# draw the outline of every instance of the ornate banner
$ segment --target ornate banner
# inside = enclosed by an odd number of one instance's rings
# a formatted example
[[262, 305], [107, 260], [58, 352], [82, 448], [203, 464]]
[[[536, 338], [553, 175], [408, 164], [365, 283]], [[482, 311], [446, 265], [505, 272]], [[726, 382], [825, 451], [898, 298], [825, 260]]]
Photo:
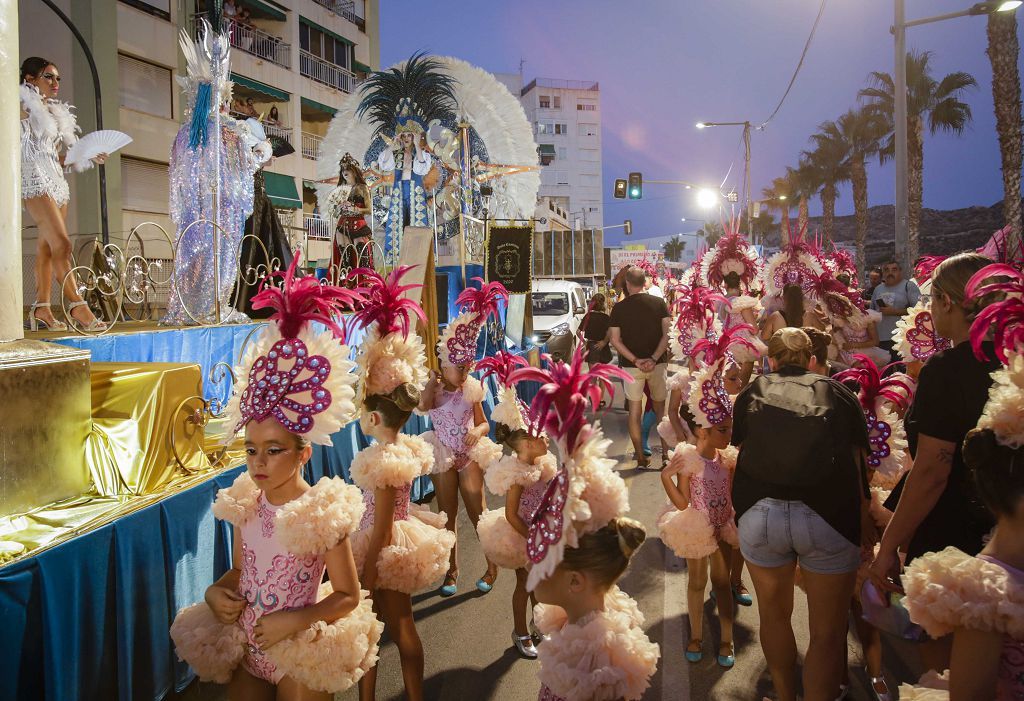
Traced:
[[500, 281], [511, 294], [525, 294], [531, 291], [533, 252], [533, 226], [518, 225], [520, 226], [488, 226], [486, 250], [486, 277], [489, 282]]

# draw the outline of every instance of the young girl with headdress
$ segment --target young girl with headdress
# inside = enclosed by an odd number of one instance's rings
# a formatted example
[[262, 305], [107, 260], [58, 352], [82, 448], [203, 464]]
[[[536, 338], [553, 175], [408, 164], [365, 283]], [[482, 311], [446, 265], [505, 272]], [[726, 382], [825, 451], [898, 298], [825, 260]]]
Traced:
[[485, 510], [479, 520], [477, 530], [487, 560], [516, 572], [516, 586], [512, 596], [513, 627], [512, 640], [520, 655], [528, 659], [537, 658], [535, 642], [527, 625], [527, 601], [537, 601], [526, 589], [528, 559], [526, 552], [528, 525], [557, 469], [555, 457], [549, 452], [547, 438], [538, 428], [538, 422], [530, 417], [528, 409], [521, 403], [509, 378], [515, 368], [528, 366], [524, 358], [499, 351], [496, 355], [479, 361], [478, 368], [487, 376], [494, 375], [500, 383], [499, 400], [492, 413], [497, 441], [511, 449], [512, 455], [503, 456], [489, 465], [483, 465], [485, 482], [489, 491], [505, 498], [504, 510]]
[[[415, 318], [426, 320], [421, 308], [404, 294], [416, 286], [400, 284], [410, 266], [399, 266], [385, 278], [372, 270], [360, 269], [353, 272], [363, 280], [366, 297], [354, 318], [367, 331], [358, 348], [359, 390], [357, 399], [360, 429], [375, 442], [357, 454], [351, 464], [351, 478], [362, 490], [366, 511], [352, 540], [353, 553], [364, 586], [371, 591], [374, 603], [398, 649], [407, 696], [414, 701], [422, 699], [424, 659], [422, 645], [415, 626], [410, 595], [436, 581], [445, 569], [455, 536], [444, 528], [446, 516], [410, 502], [412, 481], [430, 473], [434, 462], [434, 450], [420, 437], [400, 433], [419, 401], [421, 388], [426, 379], [424, 346], [414, 329]], [[360, 698], [374, 699], [376, 666], [360, 681]]]
[[365, 220], [371, 213], [371, 197], [359, 164], [349, 153], [345, 153], [339, 164], [338, 186], [329, 194], [327, 201], [328, 220], [334, 223], [335, 230], [332, 249], [332, 275], [340, 279], [344, 276], [341, 270], [350, 270], [358, 267], [373, 268], [372, 241], [372, 231]]
[[693, 378], [687, 404], [694, 421], [693, 431], [697, 444], [679, 444], [662, 476], [662, 483], [671, 501], [658, 520], [659, 532], [665, 544], [679, 556], [687, 560], [688, 586], [687, 598], [690, 623], [690, 641], [686, 650], [686, 660], [696, 663], [703, 658], [702, 641], [702, 615], [710, 561], [710, 576], [719, 612], [722, 637], [717, 657], [718, 665], [727, 668], [734, 666], [733, 629], [734, 611], [731, 581], [732, 550], [739, 546], [731, 499], [731, 473], [735, 466], [736, 450], [729, 446], [732, 423], [732, 402], [723, 381], [728, 352], [731, 347], [748, 343], [745, 337], [754, 327], [744, 326], [725, 330], [715, 342], [704, 340], [695, 345], [693, 353], [700, 365]]
[[641, 698], [657, 665], [659, 649], [643, 632], [643, 617], [634, 601], [615, 585], [646, 536], [642, 525], [622, 516], [628, 509], [628, 495], [624, 482], [613, 469], [615, 462], [605, 457], [610, 444], [598, 427], [586, 423], [587, 405], [596, 406], [603, 391], [611, 391], [610, 377], [629, 378], [621, 369], [598, 363], [583, 373], [583, 354], [578, 348], [569, 364], [556, 362], [547, 370], [524, 368], [511, 373], [511, 381], [540, 381], [548, 391], [539, 392], [532, 405], [530, 415], [538, 418], [541, 427], [558, 442], [561, 463], [529, 524], [526, 550], [531, 566], [526, 584], [540, 602], [533, 612], [540, 632], [550, 637], [539, 646], [541, 701], [637, 700]]
[[940, 683], [933, 677], [924, 685], [943, 689], [900, 687], [900, 698], [921, 701], [958, 701], [977, 698], [1007, 701], [1024, 698], [1024, 496], [1024, 353], [1024, 274], [1008, 265], [994, 264], [978, 271], [967, 286], [967, 297], [976, 299], [992, 294], [1006, 294], [1006, 300], [988, 305], [975, 320], [969, 334], [975, 354], [986, 355], [982, 342], [994, 334], [995, 352], [1003, 366], [992, 373], [993, 384], [978, 426], [968, 433], [962, 448], [975, 490], [998, 521], [989, 539], [977, 557], [952, 547], [918, 557], [906, 570], [902, 579], [906, 592], [905, 604], [913, 621], [935, 638], [952, 634], [952, 657], [947, 677]]
[[[474, 530], [485, 507], [481, 465], [488, 465], [499, 457], [502, 449], [488, 438], [489, 426], [481, 406], [486, 393], [481, 382], [470, 376], [476, 361], [478, 335], [490, 316], [497, 313], [499, 301], [509, 297], [502, 283], [487, 283], [475, 277], [481, 288], [467, 287], [456, 300], [463, 310], [446, 328], [436, 345], [441, 368], [440, 376], [432, 371], [418, 408], [428, 413], [434, 429], [424, 434], [424, 438], [435, 450], [435, 464], [431, 476], [437, 494], [439, 508], [447, 514], [446, 528], [455, 534], [460, 493]], [[452, 550], [449, 568], [439, 592], [444, 598], [455, 594], [458, 574], [457, 545]], [[489, 561], [486, 572], [476, 583], [476, 588], [484, 594], [492, 589], [499, 569]]]
[[[227, 406], [236, 431], [245, 428], [247, 468], [230, 487], [219, 491], [212, 513], [233, 525], [232, 568], [206, 590], [206, 601], [179, 611], [170, 631], [178, 656], [190, 664], [201, 679], [230, 684], [230, 698], [273, 699], [278, 692], [285, 698], [328, 699], [352, 685], [376, 662], [381, 627], [359, 582], [350, 539], [365, 511], [358, 490], [338, 477], [324, 477], [312, 487], [303, 479], [302, 470], [311, 453], [311, 443], [331, 445], [330, 437], [352, 419], [355, 378], [348, 348], [330, 333], [314, 333], [309, 322], [318, 320], [340, 337], [344, 334], [334, 317], [343, 305], [358, 299], [348, 290], [322, 285], [314, 278], [295, 278], [296, 257], [284, 277], [281, 289], [268, 287], [252, 298], [255, 308], [274, 308], [273, 323], [247, 351], [237, 373], [243, 385]], [[325, 569], [330, 581], [321, 584]]]
[[877, 367], [888, 365], [891, 354], [878, 346], [879, 340], [876, 325], [881, 318], [880, 313], [866, 309], [859, 294], [835, 278], [829, 271], [812, 277], [813, 295], [832, 328], [832, 343], [829, 348], [831, 360], [843, 368], [853, 367], [855, 355], [868, 356]]

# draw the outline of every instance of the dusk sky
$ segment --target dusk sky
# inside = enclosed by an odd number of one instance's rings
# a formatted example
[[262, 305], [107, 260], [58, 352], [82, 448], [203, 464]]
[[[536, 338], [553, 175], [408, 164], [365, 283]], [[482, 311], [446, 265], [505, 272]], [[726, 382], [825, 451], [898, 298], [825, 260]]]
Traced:
[[[417, 49], [461, 58], [493, 72], [517, 72], [523, 58], [525, 80], [539, 77], [591, 80], [600, 82], [606, 226], [631, 217], [636, 237], [661, 236], [694, 229], [679, 220], [704, 216], [693, 201], [693, 193], [674, 186], [647, 184], [642, 202], [613, 200], [612, 181], [632, 170], [643, 171], [645, 179], [678, 179], [718, 186], [733, 165], [728, 184], [741, 188], [743, 167], [740, 127], [696, 130], [697, 121], [765, 121], [780, 98], [795, 67], [819, 7], [819, 0], [642, 0], [611, 2], [605, 0], [437, 1], [382, 0], [381, 5], [381, 67], [403, 60]], [[871, 71], [893, 72], [892, 0], [829, 0], [801, 73], [780, 112], [765, 129], [752, 135], [752, 184], [754, 197], [789, 165], [794, 165], [820, 122], [836, 118], [854, 104]], [[958, 70], [970, 72], [979, 83], [966, 97], [974, 112], [974, 121], [962, 137], [942, 133], [925, 138], [924, 207], [944, 209], [993, 204], [1003, 198], [984, 17], [965, 17], [908, 29], [908, 48], [932, 51], [936, 77]], [[869, 165], [869, 204], [893, 202], [893, 165]], [[972, 0], [906, 0], [908, 20], [970, 7]], [[841, 187], [836, 214], [853, 213], [849, 185]], [[811, 214], [820, 213], [820, 202], [813, 201]]]

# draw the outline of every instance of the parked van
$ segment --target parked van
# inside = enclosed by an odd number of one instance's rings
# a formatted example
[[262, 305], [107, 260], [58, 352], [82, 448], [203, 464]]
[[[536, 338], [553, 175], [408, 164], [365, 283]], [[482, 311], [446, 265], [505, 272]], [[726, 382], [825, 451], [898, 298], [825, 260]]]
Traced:
[[570, 281], [541, 279], [532, 281], [532, 307], [534, 343], [538, 345], [547, 344], [548, 351], [556, 360], [569, 361], [577, 343], [577, 334], [586, 310], [586, 298], [584, 289], [579, 283]]

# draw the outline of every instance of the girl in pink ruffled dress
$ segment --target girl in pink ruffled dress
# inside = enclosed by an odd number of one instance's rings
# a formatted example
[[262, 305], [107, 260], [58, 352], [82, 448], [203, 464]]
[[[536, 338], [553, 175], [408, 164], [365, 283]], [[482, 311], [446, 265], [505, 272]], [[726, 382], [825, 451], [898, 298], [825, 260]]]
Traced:
[[512, 597], [513, 630], [512, 640], [520, 655], [530, 660], [538, 657], [534, 638], [530, 633], [527, 623], [527, 603], [536, 600], [526, 589], [528, 560], [526, 552], [528, 525], [557, 469], [556, 459], [548, 450], [548, 439], [536, 429], [536, 422], [532, 421], [525, 406], [518, 400], [514, 386], [508, 384], [509, 375], [518, 367], [527, 366], [525, 359], [500, 351], [494, 356], [481, 360], [478, 367], [483, 370], [484, 376], [495, 375], [502, 385], [499, 402], [492, 411], [497, 441], [513, 450], [511, 455], [503, 456], [485, 468], [484, 479], [488, 490], [496, 495], [505, 497], [505, 509], [484, 511], [476, 528], [486, 557], [498, 566], [515, 570], [516, 584]]
[[[482, 466], [491, 463], [501, 455], [501, 448], [487, 437], [490, 428], [483, 410], [485, 391], [480, 381], [470, 375], [476, 361], [478, 337], [488, 318], [497, 312], [499, 302], [509, 296], [501, 283], [486, 283], [476, 277], [481, 289], [469, 287], [457, 297], [457, 303], [463, 306], [463, 312], [448, 325], [436, 345], [441, 368], [440, 376], [432, 371], [418, 408], [429, 414], [434, 429], [422, 435], [435, 449], [435, 462], [431, 477], [437, 496], [438, 506], [447, 516], [446, 528], [455, 535], [460, 495], [474, 530], [485, 507]], [[458, 554], [457, 545], [452, 550], [448, 571], [439, 592], [442, 597], [451, 597], [457, 592]], [[492, 590], [498, 571], [497, 566], [488, 560], [486, 573], [476, 581], [476, 588], [483, 594]]]
[[314, 334], [307, 323], [316, 319], [341, 334], [333, 315], [356, 297], [342, 288], [321, 285], [315, 278], [294, 278], [295, 263], [291, 264], [280, 290], [269, 287], [252, 299], [255, 308], [274, 307], [276, 321], [248, 351], [236, 373], [243, 384], [227, 407], [237, 431], [244, 428], [248, 468], [230, 487], [219, 491], [212, 513], [234, 525], [232, 568], [206, 590], [205, 602], [180, 610], [170, 630], [179, 657], [189, 663], [202, 679], [229, 684], [229, 698], [251, 700], [282, 698], [327, 699], [353, 685], [376, 661], [381, 628], [365, 591], [361, 591], [349, 537], [364, 514], [359, 491], [339, 478], [323, 478], [312, 487], [303, 480], [302, 469], [312, 453], [311, 443], [330, 445], [330, 435], [352, 420], [355, 379], [348, 349], [328, 333]]
[[749, 343], [744, 335], [751, 327], [737, 327], [725, 330], [716, 342], [705, 341], [695, 346], [694, 357], [700, 367], [694, 374], [688, 401], [696, 444], [679, 444], [661, 478], [670, 502], [657, 521], [663, 543], [687, 561], [688, 583], [687, 599], [690, 623], [690, 641], [686, 650], [686, 659], [696, 663], [703, 658], [703, 608], [709, 573], [718, 608], [722, 635], [717, 657], [718, 665], [728, 668], [735, 664], [733, 643], [734, 599], [731, 578], [732, 551], [739, 546], [731, 495], [732, 473], [735, 467], [736, 451], [729, 446], [732, 429], [732, 402], [723, 382], [730, 346]]
[[990, 539], [977, 557], [952, 547], [916, 558], [906, 569], [902, 579], [906, 594], [904, 602], [912, 620], [934, 638], [953, 634], [952, 654], [949, 672], [943, 679], [923, 679], [918, 687], [901, 686], [900, 701], [961, 701], [979, 699], [1009, 701], [1024, 699], [1024, 352], [1024, 273], [998, 263], [976, 272], [967, 287], [967, 297], [976, 299], [995, 292], [1007, 293], [1007, 300], [988, 305], [973, 323], [970, 336], [975, 353], [983, 353], [982, 341], [994, 334], [996, 352], [1004, 367], [993, 372], [989, 398], [977, 427], [967, 434], [962, 452], [980, 498], [998, 520]]
[[644, 619], [633, 600], [616, 586], [635, 550], [639, 548], [647, 535], [640, 524], [623, 516], [629, 509], [626, 485], [614, 470], [615, 461], [605, 457], [610, 443], [597, 428], [586, 423], [586, 405], [598, 406], [602, 391], [612, 392], [610, 378], [626, 376], [618, 367], [596, 363], [584, 374], [582, 353], [579, 348], [569, 364], [554, 362], [549, 370], [522, 368], [512, 373], [511, 381], [536, 380], [555, 391], [538, 393], [529, 412], [557, 442], [562, 463], [530, 520], [526, 551], [531, 564], [526, 584], [540, 602], [533, 612], [539, 631], [549, 637], [539, 645], [541, 701], [631, 701], [641, 699], [656, 668], [660, 650], [643, 632]]
[[[456, 538], [444, 528], [446, 513], [435, 513], [410, 501], [412, 481], [430, 473], [434, 463], [434, 450], [422, 438], [399, 433], [419, 401], [426, 363], [422, 341], [414, 333], [413, 317], [425, 318], [421, 308], [403, 295], [407, 288], [399, 283], [409, 267], [395, 268], [386, 280], [374, 271], [359, 270], [368, 298], [356, 314], [356, 321], [368, 329], [356, 361], [359, 367], [360, 429], [375, 442], [358, 453], [351, 464], [351, 478], [362, 490], [366, 511], [352, 540], [352, 550], [364, 587], [371, 591], [374, 605], [398, 649], [407, 698], [414, 701], [423, 699], [424, 652], [413, 618], [411, 594], [432, 584], [443, 574]], [[360, 699], [367, 701], [375, 698], [376, 666], [360, 680]]]

